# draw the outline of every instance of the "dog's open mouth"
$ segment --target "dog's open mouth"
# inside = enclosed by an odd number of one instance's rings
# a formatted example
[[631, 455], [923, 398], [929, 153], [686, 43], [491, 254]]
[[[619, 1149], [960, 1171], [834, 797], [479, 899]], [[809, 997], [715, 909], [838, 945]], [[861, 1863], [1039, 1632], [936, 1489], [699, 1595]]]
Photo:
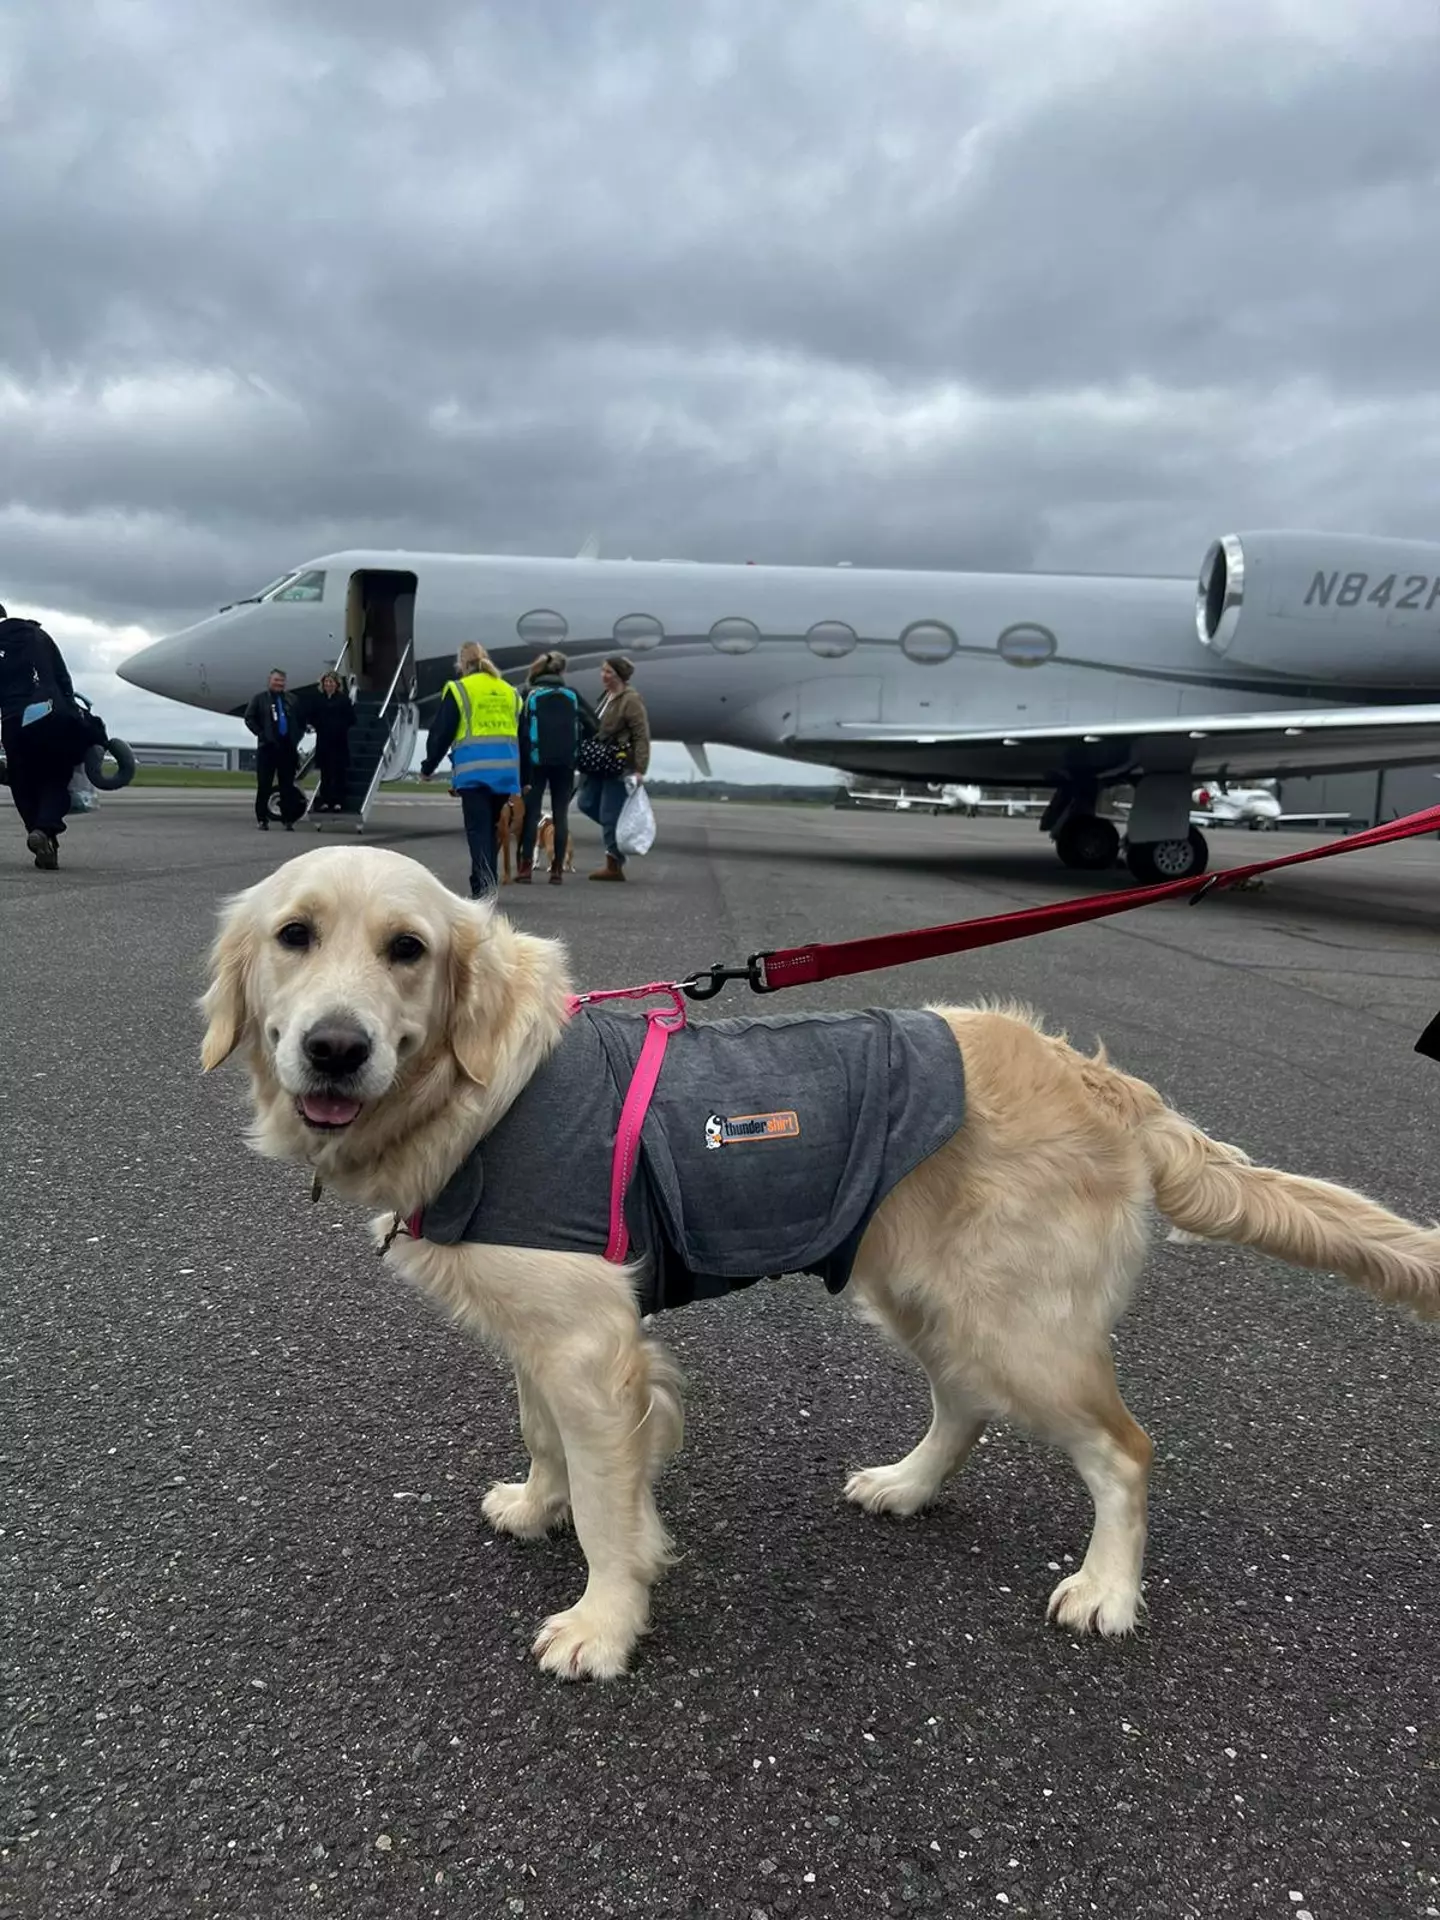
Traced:
[[306, 1124], [313, 1129], [325, 1131], [344, 1130], [359, 1116], [363, 1103], [356, 1098], [332, 1094], [306, 1094], [298, 1097], [296, 1107]]

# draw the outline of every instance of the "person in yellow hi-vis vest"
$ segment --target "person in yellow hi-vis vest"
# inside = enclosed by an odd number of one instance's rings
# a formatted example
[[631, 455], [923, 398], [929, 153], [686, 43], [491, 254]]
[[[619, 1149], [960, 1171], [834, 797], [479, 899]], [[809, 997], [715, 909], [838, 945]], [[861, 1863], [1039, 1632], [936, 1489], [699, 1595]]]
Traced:
[[483, 647], [469, 641], [458, 650], [456, 679], [447, 682], [428, 735], [420, 776], [429, 781], [447, 750], [450, 754], [453, 790], [459, 794], [471, 860], [470, 893], [477, 899], [497, 890], [495, 855], [498, 815], [506, 800], [520, 791], [519, 741], [520, 695], [502, 677]]

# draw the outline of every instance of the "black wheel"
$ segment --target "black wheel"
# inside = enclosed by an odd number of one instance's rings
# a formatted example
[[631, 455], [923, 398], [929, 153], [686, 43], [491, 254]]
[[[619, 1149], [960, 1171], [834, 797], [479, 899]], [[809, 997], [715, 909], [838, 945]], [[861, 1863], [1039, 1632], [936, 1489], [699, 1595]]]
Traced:
[[1100, 871], [1112, 867], [1117, 860], [1119, 849], [1119, 832], [1113, 822], [1096, 816], [1076, 815], [1066, 821], [1055, 835], [1055, 846], [1060, 860], [1070, 868], [1089, 871]]
[[306, 816], [308, 809], [308, 798], [304, 790], [296, 788], [300, 803], [297, 811], [286, 812], [282, 803], [281, 793], [278, 788], [272, 792], [267, 803], [267, 810], [270, 820], [279, 824], [293, 826]]
[[1149, 885], [1194, 877], [1205, 872], [1208, 865], [1208, 844], [1199, 829], [1191, 827], [1187, 838], [1127, 845], [1126, 862], [1131, 875], [1143, 884]]
[[[132, 750], [124, 740], [108, 739], [103, 748], [97, 745], [90, 747], [85, 754], [83, 763], [85, 771], [92, 785], [100, 792], [117, 792], [130, 784], [135, 777], [136, 763]], [[114, 761], [116, 772], [112, 774], [106, 773], [104, 763], [107, 755]]]

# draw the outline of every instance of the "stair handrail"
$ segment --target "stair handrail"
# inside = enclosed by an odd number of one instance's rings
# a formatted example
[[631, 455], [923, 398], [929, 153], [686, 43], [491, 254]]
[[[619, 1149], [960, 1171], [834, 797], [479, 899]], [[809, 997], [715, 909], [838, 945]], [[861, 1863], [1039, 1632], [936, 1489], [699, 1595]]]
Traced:
[[[376, 717], [377, 721], [383, 721], [390, 708], [407, 666], [412, 660], [414, 652], [413, 636], [403, 651], [393, 679]], [[389, 734], [385, 746], [377, 761], [362, 808], [362, 819], [366, 819], [379, 787], [389, 744]], [[392, 719], [390, 730], [392, 734], [394, 724]]]
[[352, 645], [351, 636], [347, 633], [333, 666], [326, 671], [332, 672], [345, 688], [352, 702], [359, 691], [359, 673], [350, 659]]

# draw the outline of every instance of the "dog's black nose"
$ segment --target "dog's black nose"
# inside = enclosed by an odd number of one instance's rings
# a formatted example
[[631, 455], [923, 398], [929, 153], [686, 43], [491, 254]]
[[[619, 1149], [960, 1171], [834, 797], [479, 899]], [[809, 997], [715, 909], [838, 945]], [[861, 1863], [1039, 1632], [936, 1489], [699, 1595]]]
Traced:
[[307, 1059], [314, 1068], [330, 1077], [339, 1078], [357, 1073], [369, 1058], [372, 1050], [369, 1038], [358, 1026], [339, 1020], [319, 1022], [307, 1032], [303, 1041], [303, 1049]]

